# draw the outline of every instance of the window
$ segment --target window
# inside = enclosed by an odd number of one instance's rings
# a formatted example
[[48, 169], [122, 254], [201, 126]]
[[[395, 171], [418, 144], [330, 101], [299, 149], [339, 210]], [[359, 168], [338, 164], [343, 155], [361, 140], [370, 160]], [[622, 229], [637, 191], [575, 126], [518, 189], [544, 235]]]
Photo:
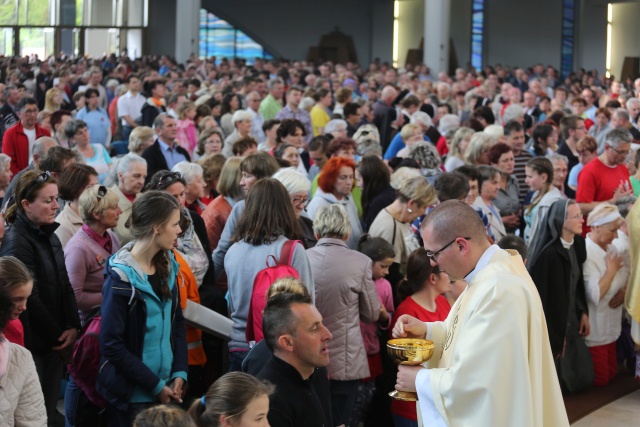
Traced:
[[245, 59], [250, 65], [255, 58], [273, 59], [273, 58], [263, 47], [241, 31], [220, 18], [204, 9], [200, 9], [200, 24], [199, 57], [205, 59], [214, 56], [219, 60], [222, 58], [236, 58]]
[[473, 0], [472, 9], [472, 18], [471, 41], [471, 63], [474, 68], [479, 71], [482, 69], [483, 61], [483, 44], [484, 22], [484, 8], [485, 10], [484, 0]]
[[561, 38], [562, 42], [561, 47], [561, 75], [563, 80], [572, 72], [573, 68], [574, 34], [575, 0], [563, 0], [563, 4], [562, 33]]

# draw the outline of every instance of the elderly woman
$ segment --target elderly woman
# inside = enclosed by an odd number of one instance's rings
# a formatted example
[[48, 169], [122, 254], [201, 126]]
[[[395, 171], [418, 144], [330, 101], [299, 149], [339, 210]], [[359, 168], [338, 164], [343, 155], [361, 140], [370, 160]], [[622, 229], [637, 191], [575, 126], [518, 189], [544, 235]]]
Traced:
[[218, 245], [222, 232], [233, 207], [236, 203], [244, 198], [245, 194], [244, 189], [240, 186], [241, 174], [240, 165], [243, 159], [238, 157], [231, 157], [224, 163], [217, 186], [217, 190], [219, 194], [204, 210], [202, 214], [202, 218], [205, 222], [207, 233], [211, 248], [215, 249]]
[[352, 160], [341, 157], [332, 157], [323, 169], [318, 179], [318, 188], [307, 208], [307, 212], [310, 218], [314, 218], [318, 208], [322, 206], [328, 206], [334, 204], [340, 204], [344, 206], [346, 211], [349, 215], [351, 223], [351, 232], [347, 242], [350, 249], [356, 249], [358, 241], [362, 233], [357, 207], [353, 199], [351, 192], [353, 188], [355, 179], [355, 164]]
[[445, 171], [451, 172], [457, 168], [464, 165], [465, 163], [463, 159], [470, 142], [471, 138], [474, 133], [473, 129], [467, 127], [464, 127], [457, 129], [451, 142], [448, 155], [444, 165]]
[[464, 154], [464, 159], [465, 163], [474, 166], [487, 165], [489, 164], [488, 153], [491, 147], [495, 144], [495, 140], [491, 136], [484, 132], [477, 132], [472, 135], [467, 148]]
[[373, 278], [371, 258], [347, 247], [346, 241], [352, 233], [351, 226], [352, 222], [345, 208], [337, 204], [319, 207], [314, 220], [314, 230], [319, 239], [315, 247], [307, 251], [315, 284], [316, 305], [324, 320], [325, 325], [331, 332], [334, 338], [328, 344], [331, 357], [328, 368], [331, 385], [332, 410], [334, 426], [348, 423], [354, 404], [359, 381], [370, 376], [366, 352], [360, 329], [360, 321], [371, 323], [378, 320], [380, 304]]
[[222, 151], [224, 143], [224, 137], [222, 131], [216, 128], [207, 128], [201, 132], [198, 141], [195, 151], [195, 153], [199, 159], [205, 158], [213, 155], [222, 154]]
[[0, 205], [2, 207], [5, 195], [5, 192], [11, 181], [12, 174], [10, 166], [11, 166], [11, 157], [5, 154], [0, 154]]
[[85, 122], [76, 119], [74, 120], [69, 120], [65, 128], [65, 132], [70, 142], [75, 144], [74, 150], [82, 155], [87, 165], [92, 166], [98, 173], [98, 179], [100, 183], [104, 182], [107, 176], [112, 163], [112, 160], [104, 146], [100, 144], [94, 144], [90, 143], [89, 131]]
[[313, 230], [313, 222], [307, 217], [302, 215], [309, 200], [309, 195], [311, 184], [307, 177], [303, 174], [291, 168], [282, 168], [272, 176], [282, 183], [286, 188], [288, 193], [302, 232], [301, 239], [306, 250], [316, 245], [317, 239]]
[[514, 233], [520, 224], [520, 220], [521, 210], [519, 194], [519, 187], [517, 179], [513, 174], [515, 165], [515, 159], [511, 147], [504, 143], [497, 143], [489, 150], [488, 157], [490, 164], [494, 167], [499, 170], [501, 174], [500, 187], [497, 195], [493, 202], [500, 212], [501, 218], [507, 233]]
[[418, 124], [410, 123], [403, 126], [400, 132], [404, 146], [401, 150], [399, 150], [396, 156], [405, 158], [409, 156], [410, 150], [413, 145], [421, 141], [424, 141], [424, 133], [422, 129]]
[[78, 230], [82, 227], [83, 223], [78, 203], [80, 196], [87, 187], [98, 184], [98, 176], [96, 171], [93, 167], [79, 163], [74, 163], [67, 168], [61, 175], [58, 185], [59, 191], [59, 197], [67, 202], [64, 208], [56, 218], [56, 222], [60, 225], [55, 231], [64, 249], [67, 243]]
[[[111, 256], [121, 248], [117, 237], [110, 229], [117, 225], [121, 211], [118, 205], [118, 195], [113, 191], [103, 186], [93, 185], [83, 191], [77, 203], [84, 224], [72, 237], [64, 249], [65, 264], [69, 274], [69, 278], [75, 294], [81, 322], [84, 323], [91, 310], [102, 304], [102, 289], [104, 281], [104, 265]], [[67, 425], [76, 425], [76, 410], [79, 391], [74, 378], [70, 376], [65, 393], [65, 412]]]
[[598, 108], [595, 115], [595, 123], [591, 127], [587, 133], [592, 136], [596, 139], [598, 148], [598, 154], [600, 154], [604, 151], [605, 147], [606, 134], [614, 128], [610, 121], [611, 117], [611, 113], [608, 108]]
[[560, 357], [564, 351], [566, 340], [574, 340], [589, 333], [589, 312], [585, 292], [585, 285], [582, 270], [582, 264], [586, 258], [585, 240], [581, 236], [583, 220], [579, 206], [572, 200], [558, 200], [552, 204], [529, 247], [527, 267], [538, 290], [545, 315], [551, 348], [554, 358]]
[[137, 155], [140, 157], [143, 151], [154, 143], [154, 139], [155, 133], [153, 129], [149, 127], [145, 126], [138, 126], [132, 130], [129, 138], [128, 151]]
[[404, 180], [397, 190], [395, 200], [377, 215], [369, 230], [369, 234], [375, 237], [381, 237], [390, 243], [394, 248], [395, 252], [394, 263], [390, 269], [391, 278], [388, 280], [395, 285], [406, 273], [407, 260], [412, 252], [420, 246], [411, 228], [411, 223], [426, 212], [427, 207], [433, 204], [437, 201], [435, 189], [429, 183], [425, 177], [419, 176]]
[[[230, 371], [239, 371], [243, 360], [250, 348], [246, 335], [248, 317], [253, 284], [256, 274], [265, 268], [269, 256], [279, 259], [286, 241], [299, 239], [301, 235], [300, 225], [296, 218], [288, 192], [280, 182], [271, 178], [264, 178], [255, 183], [248, 192], [244, 209], [235, 229], [234, 238], [235, 242], [224, 256], [224, 265], [229, 285], [228, 297], [230, 316], [233, 321], [233, 327], [229, 344]], [[291, 265], [298, 273], [302, 282], [306, 285], [312, 295], [314, 291], [314, 283], [307, 255], [302, 245], [294, 245], [292, 253]]]
[[185, 207], [201, 215], [206, 206], [199, 199], [205, 195], [205, 190], [206, 184], [203, 178], [203, 170], [200, 164], [183, 161], [175, 165], [172, 169], [173, 172], [179, 172], [185, 180], [186, 184], [185, 189]]
[[235, 142], [245, 138], [251, 137], [250, 133], [253, 119], [255, 118], [255, 113], [249, 110], [236, 110], [232, 117], [232, 123], [235, 128], [231, 134], [226, 134], [228, 135], [224, 142], [222, 153], [226, 158], [233, 156], [233, 152], [232, 147]]
[[203, 177], [205, 184], [204, 196], [199, 199], [205, 206], [210, 204], [219, 194], [216, 190], [217, 185], [220, 178], [221, 171], [225, 163], [225, 158], [220, 153], [199, 159], [197, 163], [203, 168]]
[[416, 161], [420, 167], [420, 171], [422, 176], [426, 177], [430, 184], [434, 184], [437, 178], [442, 172], [442, 164], [440, 156], [436, 148], [429, 142], [420, 140], [409, 148], [409, 158]]
[[474, 202], [473, 207], [482, 209], [483, 213], [488, 217], [491, 230], [497, 243], [507, 234], [499, 211], [493, 203], [493, 201], [497, 195], [500, 188], [500, 183], [501, 175], [499, 170], [491, 166], [483, 165], [478, 168], [480, 174], [481, 180], [478, 184], [481, 192]]
[[618, 369], [616, 353], [616, 342], [621, 332], [621, 322], [625, 292], [629, 271], [623, 264], [623, 257], [612, 244], [617, 235], [622, 219], [616, 206], [605, 202], [597, 206], [587, 217], [587, 225], [592, 228], [586, 239], [587, 256], [583, 269], [591, 329], [590, 334], [584, 339], [592, 355], [595, 375], [594, 386], [605, 386], [616, 376]]
[[16, 184], [15, 197], [16, 203], [9, 207], [6, 218], [8, 225], [0, 251], [0, 257], [15, 256], [33, 273], [34, 291], [28, 299], [29, 308], [22, 316], [25, 331], [26, 347], [33, 356], [44, 397], [48, 419], [55, 419], [57, 404], [63, 372], [63, 361], [72, 351], [80, 325], [76, 303], [71, 285], [69, 282], [62, 247], [58, 238], [53, 232], [58, 226], [54, 223], [55, 213], [59, 206], [57, 201], [58, 191], [57, 181], [48, 173], [35, 170], [23, 173]]
[[[145, 180], [147, 175], [147, 163], [145, 159], [134, 153], [129, 153], [120, 159], [116, 167], [116, 182], [111, 188], [119, 198], [118, 204], [122, 211], [116, 227], [113, 230], [117, 236], [122, 246], [126, 245], [132, 239], [130, 231], [126, 224], [127, 221], [131, 215], [132, 204], [143, 189]], [[135, 128], [132, 134], [140, 128]]]

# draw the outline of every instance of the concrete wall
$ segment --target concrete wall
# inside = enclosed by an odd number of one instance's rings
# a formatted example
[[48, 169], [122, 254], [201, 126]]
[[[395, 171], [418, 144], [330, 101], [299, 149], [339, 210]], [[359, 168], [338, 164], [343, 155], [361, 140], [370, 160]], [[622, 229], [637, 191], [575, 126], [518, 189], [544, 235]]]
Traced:
[[635, 2], [633, 3], [619, 3], [613, 5], [612, 33], [611, 72], [617, 79], [623, 79], [626, 77], [621, 75], [621, 71], [625, 57], [636, 57], [640, 56], [640, 25], [637, 24], [640, 17], [640, 3]]
[[368, 63], [374, 56], [390, 62], [392, 52], [391, 47], [393, 16], [393, 2], [389, 0], [326, 0], [322, 1], [260, 0], [227, 1], [211, 0], [202, 0], [202, 6], [239, 28], [257, 42], [261, 44], [274, 55], [294, 59], [305, 59], [310, 46], [318, 45], [321, 35], [332, 32], [336, 27], [353, 38], [360, 63]]
[[538, 0], [534, 2], [527, 0], [493, 0], [485, 4], [485, 64], [507, 64], [513, 66], [529, 66], [539, 62], [560, 68], [561, 54], [562, 2], [558, 0]]
[[451, 0], [450, 35], [451, 42], [453, 47], [450, 51], [451, 58], [454, 59], [458, 67], [466, 67], [471, 60], [471, 31], [472, 9], [472, 0]]
[[588, 70], [596, 69], [602, 73], [605, 71], [607, 26], [607, 4], [608, 0], [582, 0], [579, 13], [579, 22], [576, 41], [576, 59], [575, 64]]
[[144, 50], [145, 54], [168, 54], [175, 55], [178, 53], [176, 49], [176, 24], [177, 4], [177, 0], [154, 0], [149, 2], [149, 14], [148, 12], [149, 25], [144, 34]]
[[424, 33], [425, 0], [408, 0], [399, 2], [399, 17], [398, 46], [398, 63], [399, 67], [403, 67], [406, 63], [408, 49], [418, 49]]
[[176, 61], [181, 62], [186, 61], [192, 53], [198, 54], [199, 38], [199, 20], [200, 0], [177, 0], [176, 27]]

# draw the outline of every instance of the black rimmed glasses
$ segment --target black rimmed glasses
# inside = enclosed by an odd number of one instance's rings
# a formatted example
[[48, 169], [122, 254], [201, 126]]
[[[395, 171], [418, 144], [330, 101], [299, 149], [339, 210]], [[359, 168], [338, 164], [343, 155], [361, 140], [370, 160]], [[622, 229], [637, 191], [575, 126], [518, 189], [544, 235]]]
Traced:
[[613, 151], [619, 155], [626, 157], [629, 154], [630, 150], [624, 150], [622, 151], [618, 150], [612, 146], [608, 144], [607, 144], [609, 148], [613, 150]]
[[427, 257], [431, 260], [435, 262], [437, 262], [437, 258], [436, 257], [454, 243], [457, 239], [462, 238], [466, 240], [471, 240], [471, 237], [457, 237], [445, 245], [440, 249], [434, 252], [428, 251], [426, 253]]
[[298, 196], [296, 197], [290, 197], [292, 204], [296, 207], [301, 208], [299, 207], [306, 208], [309, 203], [309, 198], [305, 196]]

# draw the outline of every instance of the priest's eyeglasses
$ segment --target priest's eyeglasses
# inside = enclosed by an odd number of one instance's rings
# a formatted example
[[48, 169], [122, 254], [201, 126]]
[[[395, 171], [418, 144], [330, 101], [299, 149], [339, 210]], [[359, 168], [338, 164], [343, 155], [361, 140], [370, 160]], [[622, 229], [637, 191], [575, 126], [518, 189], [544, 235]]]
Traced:
[[437, 261], [436, 257], [442, 252], [454, 243], [458, 238], [462, 238], [466, 240], [471, 240], [471, 237], [457, 237], [451, 241], [444, 246], [440, 249], [434, 252], [428, 251], [426, 253], [427, 257], [431, 260], [435, 262], [437, 262]]

